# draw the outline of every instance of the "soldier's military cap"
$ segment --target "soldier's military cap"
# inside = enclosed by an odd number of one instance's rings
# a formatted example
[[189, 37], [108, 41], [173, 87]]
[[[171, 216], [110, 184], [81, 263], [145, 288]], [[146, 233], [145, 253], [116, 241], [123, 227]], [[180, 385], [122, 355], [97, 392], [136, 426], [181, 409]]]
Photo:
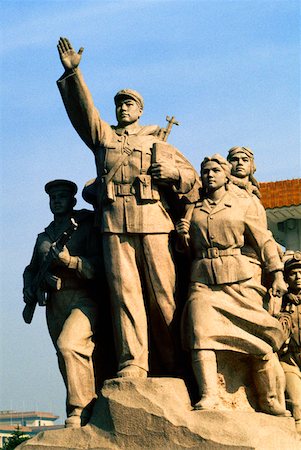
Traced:
[[139, 104], [139, 105], [143, 110], [144, 106], [144, 101], [142, 96], [137, 91], [130, 89], [123, 89], [119, 91], [118, 91], [115, 96], [114, 99], [115, 105], [117, 104], [117, 100], [122, 97], [128, 97], [132, 99]]
[[67, 180], [61, 179], [57, 179], [46, 183], [45, 188], [45, 192], [50, 195], [52, 191], [59, 189], [69, 190], [72, 194], [74, 197], [77, 192], [77, 186], [74, 182]]
[[297, 267], [301, 267], [301, 251], [295, 251], [290, 258], [285, 261], [284, 266], [284, 273], [287, 274], [292, 269]]

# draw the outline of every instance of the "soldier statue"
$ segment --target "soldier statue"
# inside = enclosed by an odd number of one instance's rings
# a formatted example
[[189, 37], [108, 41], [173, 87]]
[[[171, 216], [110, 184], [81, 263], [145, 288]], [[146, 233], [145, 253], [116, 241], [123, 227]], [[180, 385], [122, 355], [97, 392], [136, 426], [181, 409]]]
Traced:
[[[90, 93], [79, 68], [83, 47], [76, 53], [67, 38], [60, 38], [58, 45], [59, 55], [65, 71], [57, 83], [70, 121], [79, 135], [94, 154], [99, 184], [97, 200], [98, 204], [96, 212], [101, 228], [105, 267], [109, 285], [118, 363], [118, 377], [146, 377], [149, 370], [149, 335], [150, 333], [161, 360], [168, 372], [172, 371], [174, 366], [173, 325], [176, 307], [174, 298], [175, 284], [175, 269], [170, 244], [170, 233], [174, 228], [168, 209], [168, 204], [164, 195], [166, 191], [185, 193], [189, 191], [195, 182], [195, 174], [192, 167], [175, 148], [163, 143], [159, 140], [159, 126], [143, 126], [138, 123], [143, 111], [144, 103], [142, 96], [132, 89], [121, 89], [114, 97], [116, 110], [117, 126], [111, 126], [101, 118], [98, 111], [95, 107]], [[161, 159], [160, 152], [166, 156]]]
[[[93, 340], [98, 313], [98, 309], [95, 297], [95, 289], [93, 280], [96, 276], [99, 265], [99, 239], [94, 226], [94, 213], [87, 210], [73, 210], [76, 203], [75, 195], [77, 191], [76, 183], [66, 180], [55, 180], [48, 182], [45, 186], [45, 191], [49, 195], [51, 211], [54, 219], [37, 238], [31, 261], [24, 271], [24, 300], [26, 304], [23, 315], [26, 322], [31, 322], [34, 307], [38, 300], [38, 294], [46, 294], [46, 314], [48, 329], [57, 354], [59, 367], [67, 390], [66, 408], [67, 416], [65, 427], [78, 427], [84, 425], [88, 422], [93, 404], [96, 398], [95, 376], [92, 357], [95, 344]], [[71, 218], [77, 224], [71, 235], [67, 236]], [[70, 238], [67, 243], [60, 248], [58, 244], [64, 235]]]
[[286, 375], [286, 391], [295, 421], [297, 432], [301, 434], [301, 251], [296, 251], [287, 258], [284, 265], [284, 272], [285, 280], [288, 285], [288, 292], [283, 296], [282, 311], [280, 314], [280, 321], [285, 325], [287, 336], [287, 340], [280, 352], [280, 362]]

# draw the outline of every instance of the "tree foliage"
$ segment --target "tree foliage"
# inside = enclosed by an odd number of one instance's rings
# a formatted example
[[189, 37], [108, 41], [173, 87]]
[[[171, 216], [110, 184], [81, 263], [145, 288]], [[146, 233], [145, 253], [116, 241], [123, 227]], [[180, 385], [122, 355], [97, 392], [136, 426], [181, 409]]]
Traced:
[[3, 450], [12, 450], [14, 449], [23, 442], [31, 438], [28, 435], [24, 434], [24, 432], [19, 429], [19, 425], [16, 429], [4, 444], [3, 446]]

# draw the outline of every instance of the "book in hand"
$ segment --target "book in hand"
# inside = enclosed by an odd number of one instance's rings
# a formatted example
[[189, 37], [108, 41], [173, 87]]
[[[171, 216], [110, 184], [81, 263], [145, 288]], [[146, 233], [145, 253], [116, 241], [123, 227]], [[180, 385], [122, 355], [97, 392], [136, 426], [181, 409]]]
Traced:
[[166, 143], [163, 142], [153, 143], [152, 154], [152, 163], [158, 163], [167, 162], [168, 164], [175, 165], [175, 148], [172, 146]]

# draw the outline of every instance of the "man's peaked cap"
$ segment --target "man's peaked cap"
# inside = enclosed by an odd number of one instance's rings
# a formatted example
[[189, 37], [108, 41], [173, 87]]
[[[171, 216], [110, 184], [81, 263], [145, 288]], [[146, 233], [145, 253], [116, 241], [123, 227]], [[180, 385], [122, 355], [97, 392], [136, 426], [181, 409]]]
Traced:
[[78, 189], [76, 184], [74, 182], [67, 180], [61, 179], [57, 179], [46, 183], [45, 188], [45, 192], [50, 195], [53, 190], [63, 189], [64, 190], [69, 190], [72, 194], [74, 197], [77, 192]]
[[142, 96], [137, 91], [130, 89], [123, 89], [119, 91], [118, 91], [115, 96], [114, 99], [115, 105], [117, 104], [117, 100], [121, 97], [128, 97], [132, 99], [137, 103], [138, 103], [141, 108], [143, 109], [144, 107], [144, 101]]

